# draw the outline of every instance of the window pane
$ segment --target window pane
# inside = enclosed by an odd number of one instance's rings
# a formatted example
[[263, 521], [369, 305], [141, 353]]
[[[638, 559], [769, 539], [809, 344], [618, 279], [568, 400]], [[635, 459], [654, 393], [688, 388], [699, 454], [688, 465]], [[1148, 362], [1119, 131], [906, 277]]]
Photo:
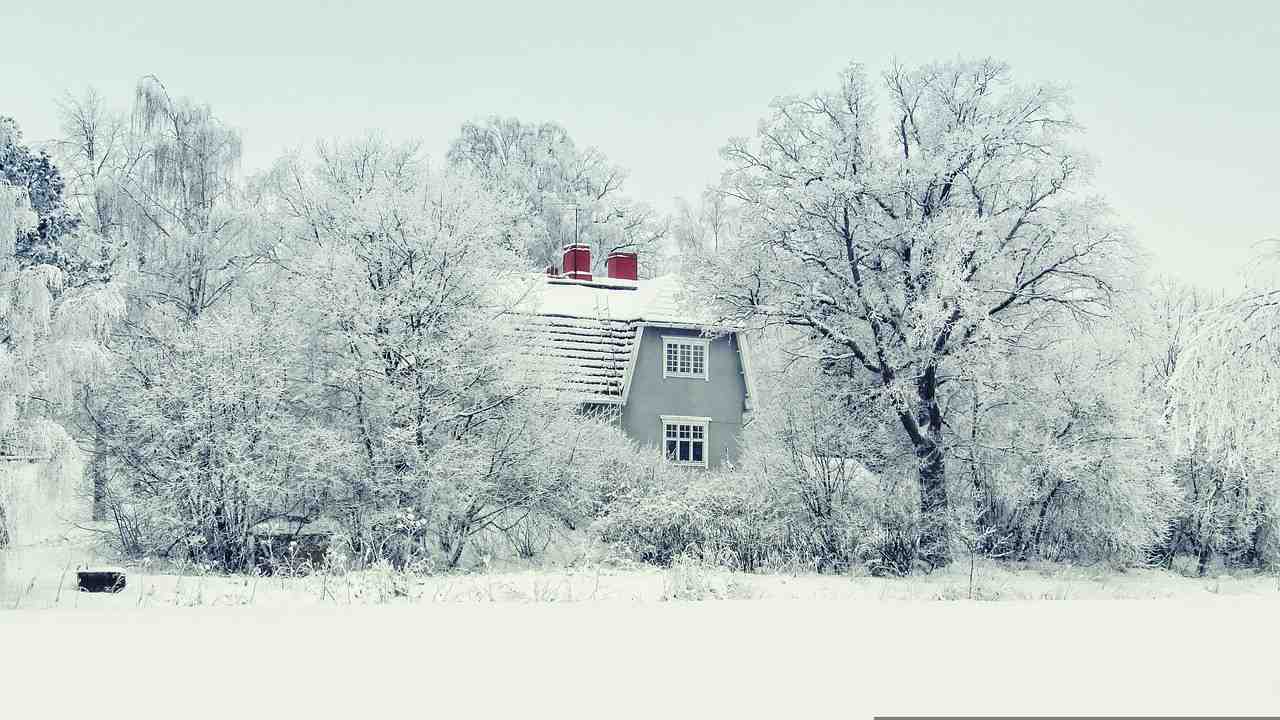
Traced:
[[666, 443], [666, 456], [668, 460], [674, 460], [676, 457], [676, 452], [677, 442], [673, 440], [668, 440]]
[[692, 433], [692, 437], [695, 439], [703, 439], [704, 427], [700, 425], [696, 425], [691, 427]]
[[685, 440], [679, 441], [679, 461], [689, 461], [690, 457], [690, 442]]
[[670, 341], [664, 340], [664, 370], [666, 374], [700, 377], [707, 377], [707, 348], [702, 342], [678, 341]]
[[696, 462], [703, 462], [703, 442], [694, 442], [692, 446], [692, 460]]

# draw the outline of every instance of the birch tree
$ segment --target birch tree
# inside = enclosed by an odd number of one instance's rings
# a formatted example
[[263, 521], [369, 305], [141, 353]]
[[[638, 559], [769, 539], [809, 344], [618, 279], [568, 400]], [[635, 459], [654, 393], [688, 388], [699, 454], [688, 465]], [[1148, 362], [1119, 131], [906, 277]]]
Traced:
[[1063, 91], [1049, 86], [1015, 84], [1007, 65], [986, 60], [892, 68], [876, 83], [856, 64], [844, 71], [835, 89], [776, 101], [753, 139], [735, 138], [722, 151], [727, 164], [722, 191], [742, 207], [744, 236], [731, 248], [700, 264], [693, 283], [728, 323], [796, 325], [808, 329], [818, 354], [831, 368], [852, 378], [874, 380], [879, 401], [910, 442], [918, 470], [922, 557], [935, 566], [948, 562], [947, 397], [956, 374], [979, 355], [1018, 353], [1028, 336], [1071, 318], [1082, 320], [1107, 314], [1132, 249], [1126, 235], [1111, 221], [1105, 204], [1088, 194], [1088, 163], [1069, 143], [1075, 128]]
[[95, 513], [103, 516], [107, 479], [98, 461], [108, 450], [103, 437], [123, 430], [109, 425], [122, 403], [139, 399], [142, 388], [129, 386], [147, 377], [147, 370], [173, 351], [179, 335], [204, 314], [227, 302], [244, 287], [249, 271], [260, 261], [253, 213], [249, 212], [238, 171], [240, 135], [222, 122], [207, 105], [172, 95], [158, 79], [149, 75], [138, 82], [129, 114], [117, 115], [93, 91], [62, 101], [63, 136], [56, 146], [71, 172], [70, 197], [100, 241], [97, 256], [103, 276], [118, 278], [127, 289], [127, 313], [111, 337], [111, 350], [128, 370], [84, 398], [85, 430], [94, 432], [98, 452], [94, 455]]
[[[139, 81], [128, 126], [129, 147], [118, 189], [126, 200], [125, 240], [130, 245], [133, 266], [140, 278], [137, 288], [140, 299], [178, 321], [191, 321], [228, 296], [261, 258], [254, 244], [253, 215], [247, 211], [237, 173], [241, 150], [240, 134], [217, 118], [208, 105], [171, 95], [158, 79], [150, 75]], [[85, 134], [98, 131], [79, 122], [71, 142], [87, 146], [91, 140]], [[79, 114], [88, 114], [93, 108], [82, 107]]]
[[675, 214], [671, 222], [669, 233], [671, 244], [680, 262], [698, 262], [703, 255], [719, 252], [722, 244], [727, 246], [736, 229], [738, 209], [732, 205], [729, 198], [716, 188], [706, 190], [695, 203], [682, 198], [678, 200]]
[[56, 144], [58, 155], [67, 173], [67, 199], [80, 218], [99, 236], [109, 241], [121, 234], [124, 212], [121, 184], [130, 146], [125, 119], [107, 105], [106, 100], [96, 90], [88, 89], [80, 95], [67, 95], [59, 104], [62, 134]]

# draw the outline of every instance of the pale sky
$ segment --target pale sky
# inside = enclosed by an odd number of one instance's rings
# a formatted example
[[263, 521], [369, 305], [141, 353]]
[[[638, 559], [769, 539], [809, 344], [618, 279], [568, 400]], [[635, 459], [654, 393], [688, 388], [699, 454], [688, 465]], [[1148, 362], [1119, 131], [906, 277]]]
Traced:
[[245, 136], [246, 170], [259, 169], [289, 148], [378, 129], [391, 139], [418, 138], [439, 159], [462, 122], [492, 114], [561, 122], [579, 143], [597, 147], [631, 172], [626, 191], [665, 210], [676, 196], [691, 197], [720, 176], [719, 149], [730, 136], [751, 134], [774, 96], [834, 87], [839, 69], [854, 60], [880, 71], [895, 57], [907, 64], [962, 57], [992, 56], [1010, 62], [1019, 81], [1064, 83], [1071, 87], [1086, 146], [1098, 160], [1097, 185], [1153, 256], [1156, 269], [1207, 286], [1231, 284], [1251, 244], [1280, 233], [1280, 1], [1254, 0], [1134, 2], [998, 0], [985, 2], [723, 2], [647, 0], [633, 3], [577, 2], [323, 2], [319, 0], [227, 0], [197, 4], [169, 0], [24, 2], [5, 0], [0, 7], [0, 113], [14, 116], [33, 143], [57, 134], [56, 98], [91, 85], [124, 108], [140, 75], [157, 74], [172, 93], [204, 101]]

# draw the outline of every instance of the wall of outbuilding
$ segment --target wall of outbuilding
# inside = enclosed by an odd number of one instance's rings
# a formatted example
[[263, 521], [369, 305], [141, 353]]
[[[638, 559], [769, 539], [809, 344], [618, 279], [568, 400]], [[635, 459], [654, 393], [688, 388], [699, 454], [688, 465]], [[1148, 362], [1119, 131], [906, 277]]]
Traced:
[[83, 463], [77, 458], [60, 462], [51, 462], [44, 460], [22, 460], [0, 459], [0, 522], [4, 523], [0, 532], [9, 546], [33, 545], [59, 539], [74, 530], [75, 524], [90, 520], [92, 503], [91, 492], [87, 489]]

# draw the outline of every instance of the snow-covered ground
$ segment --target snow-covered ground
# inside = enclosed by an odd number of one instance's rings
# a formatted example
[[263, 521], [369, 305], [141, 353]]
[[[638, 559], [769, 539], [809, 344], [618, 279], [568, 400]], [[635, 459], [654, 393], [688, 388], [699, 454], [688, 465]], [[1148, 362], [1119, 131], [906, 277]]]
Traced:
[[297, 608], [229, 607], [0, 611], [0, 681], [6, 717], [71, 717], [99, 707], [98, 717], [354, 717], [471, 717], [869, 717], [875, 714], [1273, 714], [1280, 706], [1280, 673], [1276, 672], [1278, 601], [1205, 595], [1194, 600], [965, 603], [731, 600], [696, 603], [454, 604]]
[[365, 717], [461, 715], [468, 717], [869, 717], [875, 714], [1254, 714], [1279, 710], [1280, 592], [1273, 577], [1182, 578], [1162, 573], [1063, 569], [1011, 572], [995, 566], [978, 567], [978, 596], [1002, 602], [967, 601], [967, 573], [960, 568], [919, 579], [734, 574], [697, 567], [508, 572], [416, 578], [371, 572], [328, 578], [239, 578], [130, 572], [130, 585], [119, 595], [74, 593], [74, 565], [84, 559], [64, 547], [7, 554], [0, 600], [0, 717]]

